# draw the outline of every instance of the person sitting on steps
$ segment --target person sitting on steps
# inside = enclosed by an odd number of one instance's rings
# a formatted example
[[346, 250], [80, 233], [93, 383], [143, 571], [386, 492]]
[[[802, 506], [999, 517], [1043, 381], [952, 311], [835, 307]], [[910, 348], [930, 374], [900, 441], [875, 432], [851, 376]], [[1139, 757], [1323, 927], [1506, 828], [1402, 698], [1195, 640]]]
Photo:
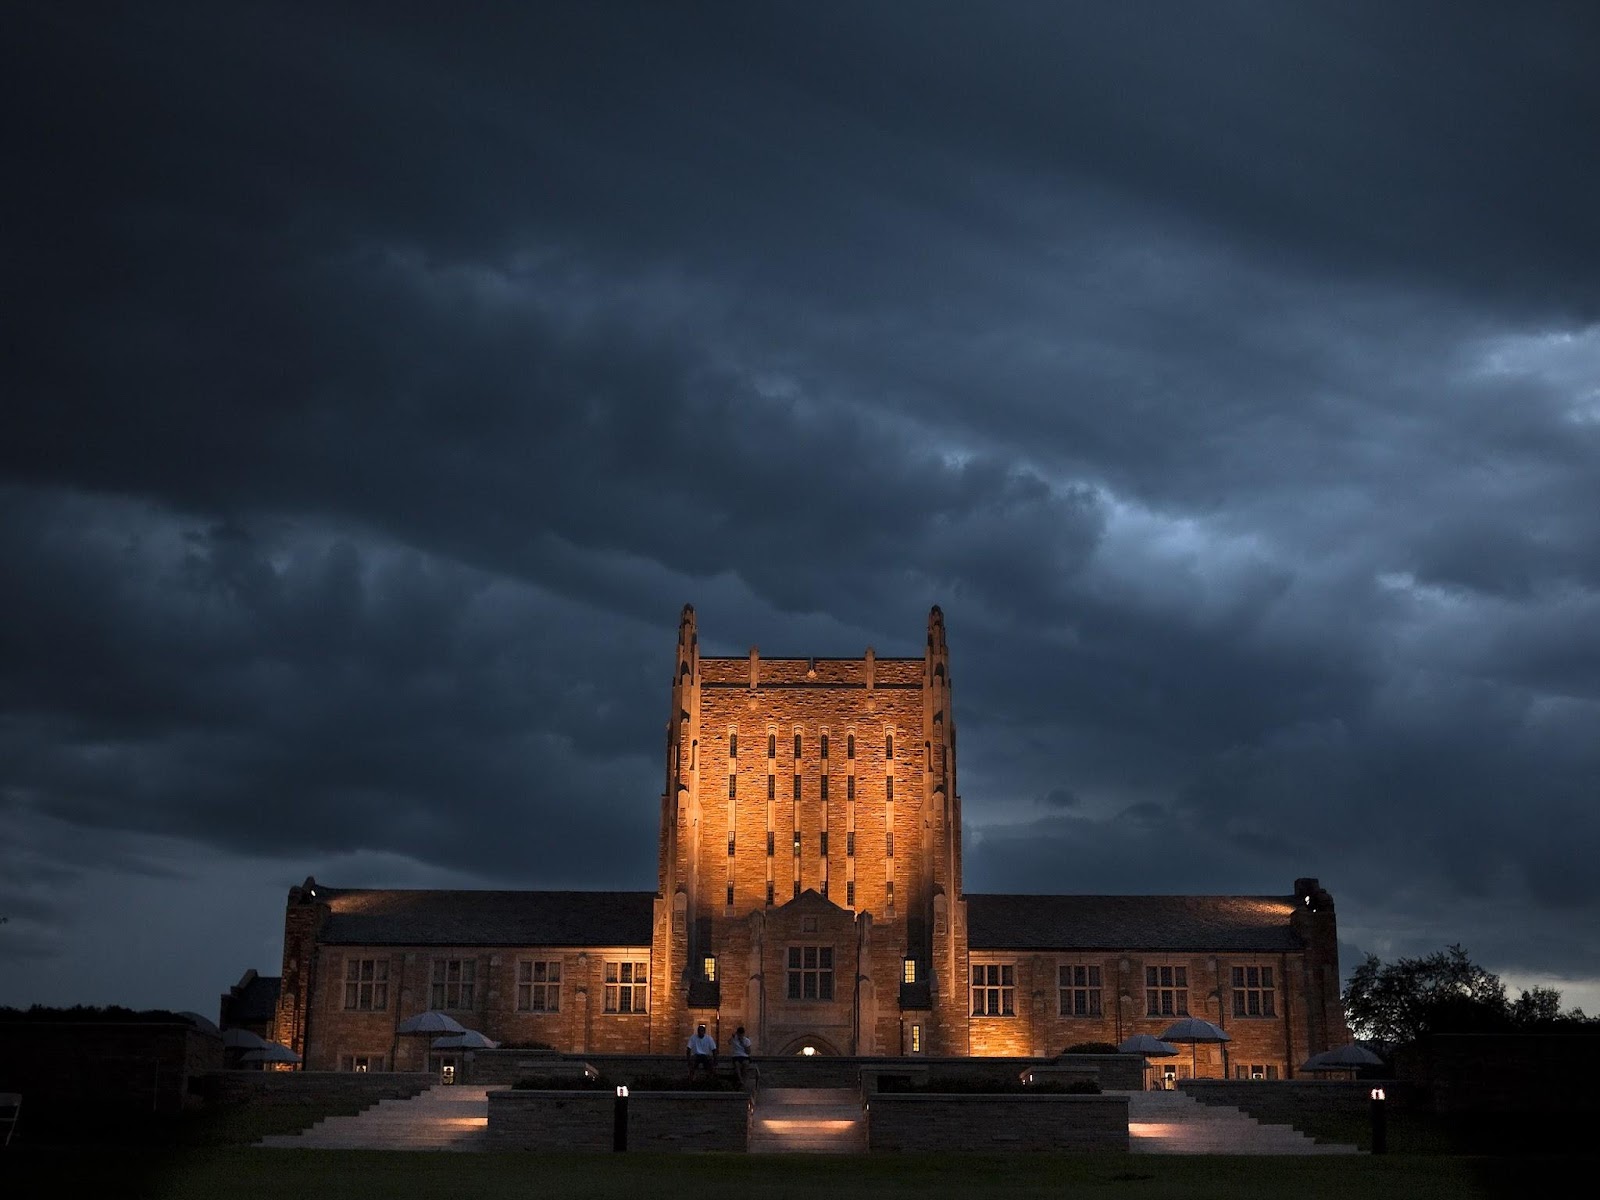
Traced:
[[691, 1081], [695, 1076], [696, 1071], [703, 1068], [708, 1079], [715, 1077], [716, 1056], [717, 1052], [716, 1042], [707, 1033], [707, 1026], [703, 1022], [697, 1026], [697, 1033], [688, 1039], [686, 1053], [689, 1075]]

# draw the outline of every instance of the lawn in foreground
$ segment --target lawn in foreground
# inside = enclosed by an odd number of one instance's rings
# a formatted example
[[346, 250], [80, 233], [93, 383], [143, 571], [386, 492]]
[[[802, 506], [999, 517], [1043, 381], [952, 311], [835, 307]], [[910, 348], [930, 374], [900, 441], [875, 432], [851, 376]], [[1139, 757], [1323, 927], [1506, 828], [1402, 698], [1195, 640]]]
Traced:
[[943, 1197], [1025, 1198], [1108, 1197], [1131, 1200], [1284, 1200], [1339, 1200], [1368, 1196], [1394, 1200], [1453, 1200], [1520, 1195], [1562, 1176], [1571, 1160], [1403, 1156], [1263, 1157], [1021, 1154], [832, 1156], [492, 1154], [420, 1152], [281, 1150], [232, 1147], [181, 1151], [31, 1149], [0, 1156], [7, 1193], [18, 1197], [99, 1194], [126, 1200], [282, 1200], [287, 1196], [313, 1196], [321, 1200], [405, 1200], [457, 1196], [483, 1200], [525, 1200], [533, 1195], [588, 1200], [684, 1197], [696, 1200], [736, 1200], [826, 1197], [830, 1200], [936, 1200]]

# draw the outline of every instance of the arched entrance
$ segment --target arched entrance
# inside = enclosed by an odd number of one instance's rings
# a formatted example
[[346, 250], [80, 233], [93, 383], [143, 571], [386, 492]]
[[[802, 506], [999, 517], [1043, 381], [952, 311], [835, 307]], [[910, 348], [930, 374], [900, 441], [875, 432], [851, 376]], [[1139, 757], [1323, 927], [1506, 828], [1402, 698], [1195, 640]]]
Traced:
[[805, 1035], [791, 1040], [777, 1052], [781, 1055], [791, 1055], [807, 1057], [815, 1057], [819, 1056], [838, 1057], [840, 1053], [829, 1040], [813, 1035]]

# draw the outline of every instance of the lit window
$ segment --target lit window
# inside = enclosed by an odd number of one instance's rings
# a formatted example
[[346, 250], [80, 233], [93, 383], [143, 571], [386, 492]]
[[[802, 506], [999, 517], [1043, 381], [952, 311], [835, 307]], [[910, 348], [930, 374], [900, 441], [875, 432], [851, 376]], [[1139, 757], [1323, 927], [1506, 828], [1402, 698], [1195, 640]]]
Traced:
[[608, 1013], [644, 1013], [647, 1009], [648, 968], [644, 961], [606, 961], [604, 969], [605, 994], [604, 999], [604, 1011]]
[[903, 969], [902, 982], [908, 984], [915, 984], [917, 973], [915, 959], [907, 958], [903, 960]]
[[716, 958], [713, 956], [705, 956], [703, 960], [703, 973], [705, 980], [713, 982], [716, 980]]
[[365, 1073], [383, 1071], [385, 1059], [383, 1055], [343, 1055], [340, 1061], [340, 1069], [347, 1072]]
[[560, 1009], [561, 961], [557, 960], [520, 960], [517, 964], [516, 1007], [518, 1012], [557, 1013]]
[[911, 1043], [910, 1048], [913, 1053], [920, 1053], [922, 1050], [922, 1026], [918, 1023], [914, 1023], [911, 1027]]

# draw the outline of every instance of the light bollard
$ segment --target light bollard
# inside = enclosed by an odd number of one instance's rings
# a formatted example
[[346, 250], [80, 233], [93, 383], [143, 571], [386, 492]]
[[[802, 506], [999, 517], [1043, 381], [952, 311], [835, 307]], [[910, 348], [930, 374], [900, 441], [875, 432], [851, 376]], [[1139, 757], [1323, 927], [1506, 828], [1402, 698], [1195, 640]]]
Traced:
[[629, 1092], [627, 1086], [617, 1086], [614, 1104], [613, 1150], [617, 1152], [627, 1151], [628, 1102]]
[[1372, 1154], [1386, 1154], [1387, 1146], [1386, 1095], [1384, 1088], [1375, 1087], [1370, 1090], [1370, 1098]]

